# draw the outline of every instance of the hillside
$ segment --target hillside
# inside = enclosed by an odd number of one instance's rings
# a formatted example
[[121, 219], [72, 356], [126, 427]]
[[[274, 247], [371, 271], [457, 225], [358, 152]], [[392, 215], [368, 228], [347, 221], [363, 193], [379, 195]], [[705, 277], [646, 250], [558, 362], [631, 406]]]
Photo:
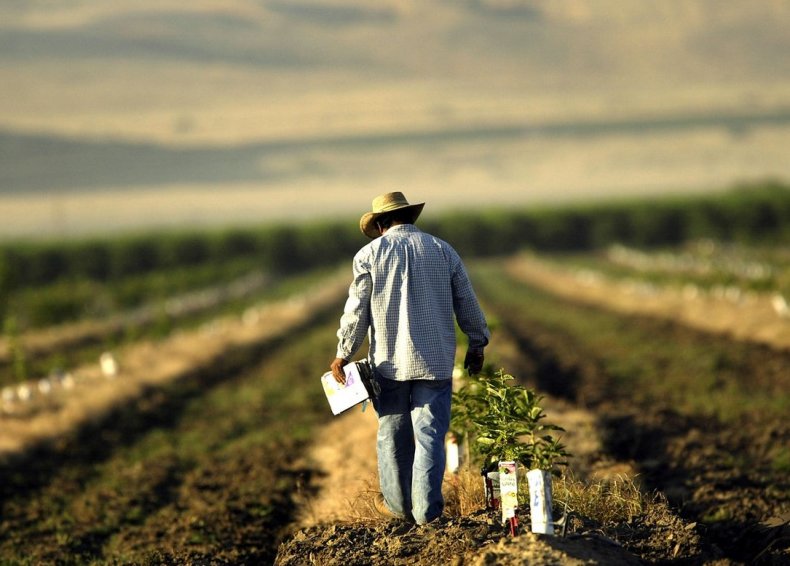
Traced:
[[[708, 190], [753, 177], [790, 177], [786, 156], [790, 91], [787, 27], [790, 20], [788, 1], [719, 4], [711, 0], [659, 3], [490, 0], [364, 2], [360, 0], [180, 2], [61, 2], [0, 2], [0, 204], [13, 219], [0, 235], [72, 235], [86, 231], [156, 224], [213, 223], [338, 213], [366, 206], [375, 191], [406, 187], [442, 208], [488, 203], [530, 203], [659, 191]], [[293, 213], [295, 192], [306, 205]]]

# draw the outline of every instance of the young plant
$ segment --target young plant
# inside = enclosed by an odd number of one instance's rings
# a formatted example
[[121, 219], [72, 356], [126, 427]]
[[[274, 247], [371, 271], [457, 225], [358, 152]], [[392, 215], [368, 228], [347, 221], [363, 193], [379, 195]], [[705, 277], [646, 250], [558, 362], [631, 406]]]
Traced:
[[486, 471], [495, 468], [500, 460], [515, 460], [527, 469], [539, 469], [559, 473], [558, 467], [567, 465], [566, 459], [569, 455], [562, 443], [550, 433], [564, 430], [560, 427], [542, 422], [547, 417], [539, 404], [542, 398], [533, 391], [510, 383], [516, 379], [500, 369], [495, 375], [470, 376], [468, 380], [453, 396], [453, 413], [450, 427], [456, 434], [466, 438], [474, 455]]

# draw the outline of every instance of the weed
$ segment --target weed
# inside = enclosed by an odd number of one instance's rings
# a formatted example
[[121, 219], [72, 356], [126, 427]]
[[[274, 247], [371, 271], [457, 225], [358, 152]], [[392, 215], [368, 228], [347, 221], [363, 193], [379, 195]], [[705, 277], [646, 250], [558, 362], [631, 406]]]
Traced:
[[451, 516], [467, 516], [485, 507], [485, 494], [481, 475], [463, 467], [457, 473], [446, 477], [444, 485], [445, 507], [446, 513]]
[[28, 365], [24, 349], [21, 343], [19, 333], [16, 317], [12, 315], [5, 317], [4, 326], [4, 334], [6, 338], [11, 355], [14, 379], [18, 382], [22, 382], [26, 380], [28, 375]]
[[620, 476], [610, 480], [589, 483], [581, 481], [569, 474], [565, 474], [553, 484], [555, 505], [559, 507], [566, 506], [568, 511], [578, 516], [589, 519], [601, 525], [614, 525], [631, 522], [634, 518], [643, 514], [652, 503], [641, 491], [638, 485], [631, 478]]
[[[443, 494], [445, 501], [445, 514], [452, 517], [469, 516], [485, 507], [485, 499], [481, 475], [465, 468], [454, 474], [446, 474], [443, 485]], [[376, 499], [381, 497], [376, 476], [364, 479], [362, 488], [357, 492], [353, 500], [348, 500], [349, 517], [354, 521], [365, 522], [375, 522], [381, 520], [383, 516], [380, 510], [380, 505], [376, 503]]]

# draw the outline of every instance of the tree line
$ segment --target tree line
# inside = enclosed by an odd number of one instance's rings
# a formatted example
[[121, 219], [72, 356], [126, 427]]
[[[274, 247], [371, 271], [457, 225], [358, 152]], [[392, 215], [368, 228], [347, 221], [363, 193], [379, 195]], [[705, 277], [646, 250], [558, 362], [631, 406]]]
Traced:
[[[743, 186], [723, 193], [679, 197], [625, 200], [555, 207], [453, 212], [419, 221], [423, 228], [447, 240], [464, 256], [482, 256], [507, 253], [526, 248], [550, 252], [565, 252], [591, 250], [617, 243], [646, 248], [675, 245], [691, 239], [710, 238], [722, 241], [759, 242], [783, 241], [790, 233], [790, 186], [776, 181]], [[76, 241], [9, 243], [0, 246], [0, 316], [15, 291], [48, 285], [61, 280], [115, 281], [144, 274], [211, 263], [219, 265], [243, 258], [256, 257], [256, 265], [267, 272], [289, 274], [347, 260], [366, 240], [353, 221], [301, 225], [286, 225], [184, 233], [154, 233], [108, 239], [96, 238]]]

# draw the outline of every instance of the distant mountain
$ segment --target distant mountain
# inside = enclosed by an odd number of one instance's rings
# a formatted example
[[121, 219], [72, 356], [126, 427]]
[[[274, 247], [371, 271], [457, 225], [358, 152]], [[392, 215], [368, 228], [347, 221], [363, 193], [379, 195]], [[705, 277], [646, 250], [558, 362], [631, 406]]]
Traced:
[[564, 139], [587, 140], [614, 135], [654, 135], [658, 133], [681, 133], [706, 128], [716, 128], [733, 135], [747, 135], [751, 129], [771, 125], [790, 126], [790, 106], [778, 111], [734, 114], [693, 114], [657, 119], [546, 123], [517, 123], [497, 126], [428, 130], [249, 143], [237, 146], [171, 147], [148, 143], [101, 140], [70, 139], [55, 136], [0, 133], [0, 193], [102, 190], [127, 186], [154, 187], [160, 185], [197, 183], [222, 185], [240, 182], [268, 182], [297, 177], [305, 171], [296, 170], [282, 171], [267, 166], [268, 161], [287, 156], [333, 149], [375, 152], [377, 148], [383, 151], [405, 147], [429, 149], [448, 145], [509, 143], [533, 136], [547, 140]]
[[[70, 193], [69, 200], [99, 193], [137, 195], [143, 221], [148, 221], [146, 193], [230, 190], [280, 192], [336, 190], [356, 194], [409, 184], [450, 205], [460, 193], [474, 200], [496, 194], [498, 203], [581, 196], [718, 186], [744, 178], [790, 176], [790, 165], [778, 148], [790, 146], [790, 0], [658, 0], [231, 0], [193, 3], [179, 0], [0, 0], [0, 196], [39, 207], [38, 195]], [[189, 221], [213, 219], [215, 203], [185, 214]], [[227, 219], [238, 213], [250, 214], [249, 206], [228, 204]], [[70, 217], [82, 213], [82, 202], [68, 203]], [[162, 207], [157, 212], [163, 223], [176, 216]], [[337, 200], [320, 194], [323, 205]], [[19, 228], [36, 234], [38, 225]], [[267, 203], [267, 214], [280, 214]]]
[[606, 80], [631, 80], [645, 76], [699, 80], [787, 77], [790, 70], [788, 25], [790, 21], [790, 2], [783, 0], [760, 0], [747, 2], [723, 2], [719, 0], [664, 0], [656, 3], [639, 0], [429, 0], [418, 1], [312, 0], [231, 1], [211, 7], [174, 1], [158, 2], [152, 0], [19, 2], [6, 0], [0, 4], [0, 56], [7, 64], [80, 58], [156, 59], [257, 66], [318, 67], [426, 78], [425, 72], [442, 77], [483, 78], [500, 73], [534, 73], [532, 80], [577, 84]]

